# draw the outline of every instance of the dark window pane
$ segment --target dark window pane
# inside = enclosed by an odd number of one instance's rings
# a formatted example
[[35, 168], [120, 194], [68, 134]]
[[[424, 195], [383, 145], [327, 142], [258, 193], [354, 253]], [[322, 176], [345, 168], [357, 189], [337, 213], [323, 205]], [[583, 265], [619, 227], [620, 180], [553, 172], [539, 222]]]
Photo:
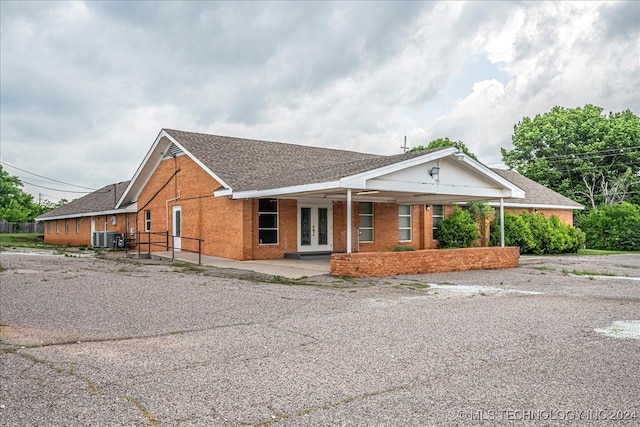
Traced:
[[276, 244], [277, 242], [277, 230], [260, 230], [259, 233], [259, 243], [262, 244]]
[[265, 228], [277, 228], [277, 215], [273, 214], [260, 214], [259, 217], [259, 227], [260, 229]]
[[277, 200], [278, 199], [259, 199], [259, 212], [277, 212], [278, 205]]

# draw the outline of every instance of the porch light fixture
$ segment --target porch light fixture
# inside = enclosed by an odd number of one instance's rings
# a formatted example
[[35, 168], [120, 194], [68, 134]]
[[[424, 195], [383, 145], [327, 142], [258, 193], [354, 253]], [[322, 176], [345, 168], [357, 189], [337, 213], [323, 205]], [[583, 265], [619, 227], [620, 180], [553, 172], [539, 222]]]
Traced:
[[431, 177], [432, 177], [433, 179], [434, 175], [439, 175], [439, 172], [440, 168], [438, 167], [432, 167], [429, 172]]
[[359, 196], [362, 195], [368, 195], [377, 194], [380, 192], [377, 190], [369, 190], [371, 191], [366, 191], [358, 192], [355, 194]]

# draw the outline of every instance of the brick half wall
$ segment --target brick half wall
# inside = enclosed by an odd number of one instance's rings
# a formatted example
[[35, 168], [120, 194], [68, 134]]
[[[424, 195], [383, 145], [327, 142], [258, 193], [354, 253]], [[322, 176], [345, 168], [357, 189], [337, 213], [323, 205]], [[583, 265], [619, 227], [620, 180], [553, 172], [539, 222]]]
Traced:
[[366, 277], [429, 273], [486, 269], [511, 268], [519, 266], [519, 247], [473, 247], [475, 248], [452, 249], [432, 249], [404, 252], [364, 252], [348, 254], [332, 254], [330, 262], [331, 274], [335, 276]]

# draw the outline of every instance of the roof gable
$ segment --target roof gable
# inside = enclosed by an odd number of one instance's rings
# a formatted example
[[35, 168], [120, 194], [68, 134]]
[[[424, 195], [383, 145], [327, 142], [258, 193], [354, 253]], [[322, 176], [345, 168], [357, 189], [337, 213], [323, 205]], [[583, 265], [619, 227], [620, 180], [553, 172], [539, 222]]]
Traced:
[[130, 181], [125, 181], [119, 183], [107, 185], [93, 192], [72, 201], [60, 207], [47, 212], [39, 216], [36, 220], [43, 220], [70, 217], [85, 216], [88, 214], [97, 214], [115, 210], [116, 203], [128, 185]]

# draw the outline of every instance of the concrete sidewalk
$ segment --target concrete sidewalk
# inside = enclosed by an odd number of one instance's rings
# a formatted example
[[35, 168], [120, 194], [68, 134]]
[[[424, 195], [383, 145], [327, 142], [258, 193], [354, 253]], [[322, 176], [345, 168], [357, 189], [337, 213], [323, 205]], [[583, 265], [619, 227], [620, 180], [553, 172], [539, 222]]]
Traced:
[[[293, 279], [329, 274], [330, 270], [329, 260], [312, 260], [278, 259], [241, 261], [217, 257], [201, 255], [201, 265], [223, 268], [254, 271], [254, 272]], [[174, 261], [198, 264], [198, 254], [196, 253], [181, 251], [174, 252]], [[166, 252], [153, 252], [150, 256], [160, 259], [171, 260], [172, 256], [172, 251]]]

